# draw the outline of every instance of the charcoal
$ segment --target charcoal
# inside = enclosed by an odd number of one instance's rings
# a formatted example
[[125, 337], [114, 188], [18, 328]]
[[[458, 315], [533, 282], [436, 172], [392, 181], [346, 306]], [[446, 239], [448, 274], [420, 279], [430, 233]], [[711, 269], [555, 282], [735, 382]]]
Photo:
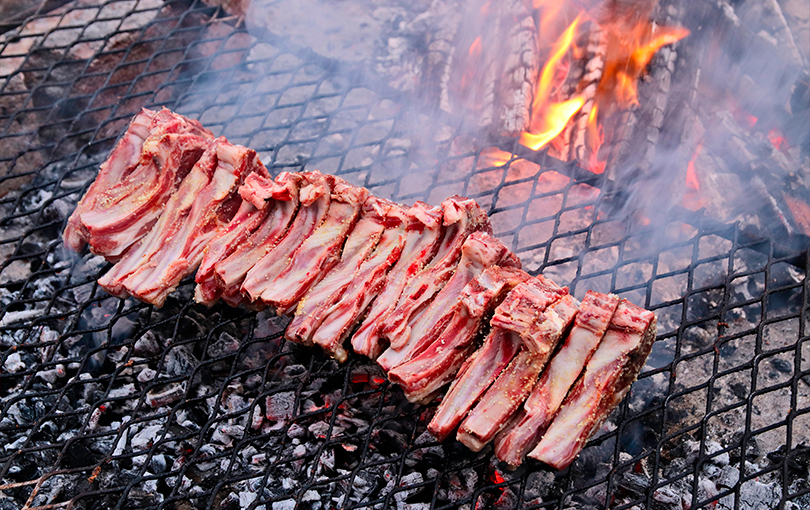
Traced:
[[289, 428], [286, 435], [292, 439], [299, 439], [305, 437], [307, 433], [307, 429], [306, 429], [297, 423], [293, 423]]
[[226, 356], [235, 352], [239, 349], [240, 343], [239, 341], [227, 332], [222, 332], [217, 340], [208, 347], [207, 353], [210, 358], [217, 358]]
[[156, 474], [160, 474], [166, 471], [167, 467], [167, 456], [162, 454], [156, 454], [151, 457], [149, 468], [152, 472]]
[[146, 401], [152, 408], [156, 408], [171, 404], [183, 397], [185, 390], [181, 383], [172, 383], [156, 389], [150, 390], [146, 396]]
[[[792, 455], [787, 458], [788, 469], [789, 473], [802, 475], [807, 474], [810, 467], [810, 448], [804, 443], [800, 443], [795, 449]], [[786, 445], [781, 445], [777, 450], [767, 454], [768, 460], [774, 464], [779, 464], [786, 461]]]
[[629, 492], [635, 497], [639, 497], [646, 493], [647, 488], [650, 486], [650, 481], [645, 475], [631, 472], [625, 472], [620, 475], [618, 483], [619, 487]]
[[141, 356], [151, 356], [161, 352], [161, 347], [155, 334], [151, 330], [146, 332], [135, 342], [134, 349], [134, 354]]
[[67, 447], [62, 458], [63, 465], [68, 468], [75, 468], [94, 465], [97, 461], [97, 456], [85, 444], [80, 441], [72, 441]]
[[269, 421], [277, 422], [282, 426], [294, 415], [296, 399], [294, 392], [282, 392], [267, 396], [265, 402], [265, 416]]
[[143, 369], [138, 373], [137, 380], [143, 384], [147, 384], [155, 379], [156, 375], [157, 375], [156, 371], [148, 367]]
[[166, 356], [164, 364], [164, 373], [170, 376], [181, 376], [190, 374], [198, 364], [199, 362], [192, 352], [192, 346], [182, 345], [171, 349]]
[[656, 490], [653, 494], [652, 499], [653, 501], [652, 508], [656, 510], [683, 510], [683, 495], [674, 489], [668, 487], [664, 487]]

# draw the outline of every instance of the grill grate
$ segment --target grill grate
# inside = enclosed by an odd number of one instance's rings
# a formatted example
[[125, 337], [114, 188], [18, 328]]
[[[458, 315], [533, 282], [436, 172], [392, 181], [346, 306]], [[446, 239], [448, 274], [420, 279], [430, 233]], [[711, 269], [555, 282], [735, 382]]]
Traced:
[[[629, 205], [616, 183], [501, 140], [483, 142], [454, 119], [431, 119], [388, 90], [366, 88], [366, 79], [349, 68], [267, 36], [259, 42], [219, 10], [197, 2], [83, 0], [36, 12], [0, 39], [0, 189], [7, 193], [0, 201], [0, 508], [197, 508], [535, 508], [664, 506], [670, 494], [684, 494], [693, 509], [715, 501], [739, 509], [758, 480], [778, 480], [774, 504], [807, 499], [808, 486], [794, 483], [807, 468], [807, 449], [800, 444], [810, 437], [810, 308], [807, 284], [808, 254], [780, 253], [771, 241], [750, 239], [734, 225], [722, 225], [687, 211], [665, 225], [652, 225]], [[630, 393], [572, 467], [558, 474], [532, 462], [514, 472], [503, 472], [489, 453], [473, 454], [454, 441], [437, 444], [424, 433], [434, 406], [412, 406], [369, 361], [353, 356], [344, 366], [283, 340], [284, 319], [218, 306], [208, 311], [192, 303], [193, 283], [185, 281], [163, 309], [107, 296], [94, 281], [108, 266], [97, 257], [70, 255], [59, 239], [63, 222], [125, 124], [140, 107], [163, 105], [197, 119], [217, 134], [256, 149], [272, 172], [305, 166], [340, 175], [382, 196], [409, 203], [419, 199], [435, 203], [456, 192], [475, 198], [489, 210], [497, 236], [513, 248], [533, 275], [541, 271], [581, 297], [587, 289], [612, 291], [657, 312], [660, 334], [647, 366]], [[519, 154], [504, 166], [495, 166], [483, 147], [494, 144]], [[721, 483], [716, 471], [738, 468], [740, 477]], [[707, 492], [706, 479], [718, 482]]]

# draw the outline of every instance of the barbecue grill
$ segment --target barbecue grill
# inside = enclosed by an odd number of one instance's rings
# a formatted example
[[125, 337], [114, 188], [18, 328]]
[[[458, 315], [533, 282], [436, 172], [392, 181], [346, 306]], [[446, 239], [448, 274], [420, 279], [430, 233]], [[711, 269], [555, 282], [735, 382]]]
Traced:
[[[201, 2], [106, 1], [46, 2], [5, 22], [0, 47], [0, 191], [0, 261], [0, 508], [653, 508], [742, 507], [766, 487], [767, 506], [807, 505], [810, 423], [810, 288], [807, 283], [810, 250], [797, 251], [699, 213], [677, 208], [663, 225], [635, 211], [622, 183], [518, 145], [514, 139], [484, 137], [460, 118], [426, 115], [409, 96], [382, 86], [352, 64], [328, 59], [273, 34], [250, 35], [237, 18]], [[516, 252], [532, 275], [543, 272], [581, 298], [587, 289], [616, 293], [657, 313], [660, 330], [653, 352], [633, 389], [571, 467], [559, 473], [532, 461], [511, 473], [486, 450], [476, 455], [452, 440], [437, 444], [425, 431], [435, 405], [411, 405], [371, 362], [353, 355], [342, 365], [313, 350], [283, 340], [286, 318], [218, 305], [209, 310], [193, 303], [193, 282], [185, 281], [162, 309], [108, 296], [94, 282], [108, 267], [102, 258], [67, 253], [60, 236], [64, 221], [130, 117], [143, 107], [166, 107], [200, 121], [216, 134], [257, 150], [271, 173], [315, 167], [369, 188], [376, 195], [407, 203], [422, 199], [433, 204], [454, 193], [470, 196], [489, 209], [496, 235]], [[492, 146], [512, 154], [506, 163], [490, 157]]]

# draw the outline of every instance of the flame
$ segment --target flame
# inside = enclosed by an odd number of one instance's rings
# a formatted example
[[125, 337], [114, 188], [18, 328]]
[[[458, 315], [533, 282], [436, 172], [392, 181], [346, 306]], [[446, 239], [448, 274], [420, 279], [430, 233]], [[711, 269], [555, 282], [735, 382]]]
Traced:
[[520, 143], [525, 146], [533, 150], [538, 150], [542, 148], [561, 133], [566, 126], [568, 122], [581, 108], [584, 103], [584, 99], [581, 95], [561, 103], [553, 103], [547, 106], [546, 110], [538, 122], [539, 127], [534, 127], [533, 131], [540, 131], [538, 132], [522, 132], [520, 138]]
[[604, 131], [601, 125], [597, 123], [598, 113], [598, 104], [595, 104], [589, 113], [587, 127], [588, 131], [587, 135], [589, 150], [589, 159], [587, 169], [596, 174], [602, 174], [606, 166], [606, 161], [600, 161], [598, 158], [599, 150], [604, 141]]
[[[554, 100], [553, 93], [555, 83], [562, 81], [557, 77], [561, 74], [564, 81], [567, 68], [566, 55], [573, 53], [573, 58], [578, 58], [577, 52], [583, 52], [574, 42], [578, 27], [587, 16], [605, 32], [606, 48], [605, 63], [593, 105], [587, 113], [587, 126], [588, 160], [581, 163], [597, 174], [604, 172], [606, 162], [597, 160], [599, 149], [604, 141], [604, 133], [600, 121], [602, 115], [609, 115], [618, 108], [626, 108], [638, 104], [637, 83], [654, 55], [661, 47], [676, 42], [690, 33], [687, 29], [680, 27], [661, 27], [649, 22], [650, 11], [643, 9], [631, 9], [623, 13], [613, 13], [606, 22], [581, 11], [554, 42], [536, 84], [531, 109], [531, 118], [528, 130], [520, 135], [520, 143], [534, 150], [540, 150], [553, 141], [563, 132], [570, 121], [585, 105], [587, 99], [581, 91], [572, 97], [564, 100]], [[563, 14], [562, 9], [565, 3], [558, 0], [532, 0], [533, 9], [540, 10], [540, 36], [544, 37]], [[555, 147], [563, 143], [554, 143]]]
[[513, 156], [511, 153], [503, 151], [495, 147], [490, 147], [481, 151], [481, 156], [483, 167], [499, 167], [503, 166], [511, 160]]
[[696, 173], [695, 164], [698, 156], [702, 149], [702, 140], [697, 146], [693, 155], [687, 166], [685, 189], [685, 193], [682, 202], [683, 206], [689, 210], [696, 211], [702, 208], [706, 205], [706, 200], [700, 195], [700, 183]]
[[533, 0], [532, 7], [536, 10], [543, 9], [542, 15], [540, 18], [540, 23], [539, 30], [541, 34], [546, 33], [550, 30], [552, 24], [557, 18], [560, 11], [564, 4], [561, 0]]
[[582, 107], [585, 101], [584, 97], [580, 95], [562, 102], [549, 102], [556, 68], [571, 47], [576, 30], [581, 18], [581, 14], [573, 21], [554, 44], [550, 57], [543, 68], [535, 90], [532, 106], [532, 113], [529, 131], [521, 133], [520, 140], [521, 144], [533, 150], [539, 150], [545, 146], [562, 132], [569, 121]]
[[554, 73], [558, 64], [566, 54], [571, 45], [579, 22], [582, 16], [578, 16], [562, 34], [553, 47], [551, 56], [543, 68], [536, 88], [532, 105], [532, 118], [533, 122], [540, 118], [543, 110], [547, 105], [553, 82]]
[[656, 52], [664, 46], [677, 42], [689, 34], [689, 30], [682, 27], [669, 27], [657, 26], [646, 21], [637, 21], [629, 31], [627, 27], [627, 19], [622, 19], [604, 24], [607, 35], [607, 48], [606, 59], [598, 94], [601, 102], [616, 100], [619, 107], [626, 108], [638, 105], [637, 81], [645, 72], [647, 66]]
[[469, 49], [469, 55], [477, 58], [480, 57], [482, 50], [482, 45], [481, 36], [478, 36], [471, 45]]

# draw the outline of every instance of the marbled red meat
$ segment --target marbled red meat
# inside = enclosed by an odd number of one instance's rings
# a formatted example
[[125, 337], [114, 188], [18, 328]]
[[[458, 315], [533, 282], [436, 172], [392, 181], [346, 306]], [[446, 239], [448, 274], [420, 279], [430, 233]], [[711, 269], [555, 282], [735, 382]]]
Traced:
[[444, 230], [438, 251], [429, 264], [408, 281], [399, 298], [396, 308], [387, 316], [381, 329], [382, 335], [389, 340], [390, 348], [398, 351], [406, 344], [410, 335], [410, 325], [452, 277], [460, 259], [462, 246], [471, 233], [479, 231], [491, 234], [491, 227], [487, 215], [474, 200], [457, 196], [445, 200], [442, 204]]
[[[261, 192], [253, 189], [264, 184], [248, 179], [240, 189], [240, 195], [254, 198], [272, 195], [272, 200], [261, 199], [258, 203], [265, 202], [267, 214], [259, 227], [240, 245], [228, 256], [216, 262], [215, 269], [217, 286], [221, 289], [221, 298], [231, 306], [250, 303], [247, 295], [243, 293], [242, 284], [248, 272], [285, 237], [299, 209], [301, 187], [311, 185], [306, 174], [288, 173], [284, 172], [276, 178], [276, 183], [283, 187], [280, 194], [272, 194], [273, 186]], [[312, 198], [315, 194], [307, 194], [307, 198]], [[304, 207], [309, 205], [305, 202]]]
[[355, 352], [376, 359], [382, 352], [386, 346], [380, 334], [380, 329], [384, 326], [386, 317], [394, 310], [403, 290], [413, 278], [432, 259], [441, 241], [442, 225], [442, 211], [440, 207], [431, 206], [423, 202], [416, 202], [407, 212], [408, 218], [405, 230], [406, 237], [399, 258], [382, 283], [379, 293], [372, 302], [365, 318], [351, 340], [352, 346]]
[[279, 313], [291, 313], [310, 288], [324, 277], [340, 260], [341, 249], [347, 237], [354, 227], [361, 209], [369, 194], [367, 189], [349, 184], [341, 179], [335, 178], [329, 209], [322, 222], [301, 244], [299, 248], [291, 255], [285, 267], [271, 280], [265, 286], [260, 297], [261, 301], [276, 308]]
[[111, 240], [104, 243], [95, 239], [92, 233], [82, 223], [81, 216], [85, 213], [109, 209], [109, 191], [121, 187], [132, 172], [136, 170], [141, 162], [144, 145], [147, 139], [151, 137], [158, 139], [167, 134], [189, 134], [210, 140], [214, 136], [197, 121], [188, 119], [164, 108], [157, 112], [144, 109], [135, 116], [108, 157], [100, 167], [98, 175], [89, 187], [68, 220], [63, 236], [65, 246], [75, 251], [81, 250], [89, 238], [94, 241], [96, 253], [111, 257], [118, 257], [126, 248], [137, 240], [137, 231], [128, 238], [122, 237], [118, 242], [119, 246], [110, 246]]
[[[515, 267], [490, 266], [465, 286], [455, 305], [445, 306], [446, 311], [450, 317], [450, 321], [438, 337], [422, 352], [409, 361], [393, 369], [389, 374], [389, 380], [402, 386], [406, 396], [412, 402], [427, 402], [433, 399], [441, 388], [452, 381], [463, 364], [475, 350], [475, 338], [484, 319], [512, 288], [530, 278], [529, 274]], [[453, 403], [452, 390], [443, 401], [442, 406], [449, 400]], [[455, 404], [449, 403], [446, 407], [451, 407]]]
[[165, 209], [167, 201], [177, 190], [184, 179], [211, 144], [211, 140], [194, 134], [167, 134], [162, 136], [148, 138], [144, 145], [139, 164], [115, 186], [99, 192], [93, 209], [80, 214], [81, 229], [92, 252], [114, 261], [119, 259], [127, 249], [149, 232]]
[[[298, 192], [301, 179], [300, 175], [283, 172], [275, 179], [270, 179], [265, 169], [261, 172], [250, 173], [238, 191], [243, 200], [235, 216], [210, 242], [196, 275], [195, 300], [210, 307], [226, 292], [232, 289], [241, 297], [238, 285], [243, 277], [256, 261], [269, 250], [283, 233], [292, 219], [298, 204]], [[217, 272], [220, 267], [229, 276], [234, 273], [238, 274], [230, 284], [226, 284]]]
[[495, 434], [504, 427], [529, 394], [559, 340], [576, 315], [579, 303], [572, 296], [565, 294], [557, 301], [551, 304], [536, 317], [533, 323], [526, 333], [520, 333], [523, 345], [515, 357], [501, 373], [460, 426], [457, 438], [470, 449], [477, 451], [494, 438]]
[[518, 419], [502, 430], [495, 439], [495, 451], [498, 458], [514, 468], [520, 465], [527, 454], [536, 444], [562, 403], [567, 393], [582, 371], [601, 340], [619, 303], [618, 296], [588, 291], [583, 299], [571, 331], [560, 349], [549, 362], [544, 372], [524, 404]]
[[300, 205], [297, 215], [282, 239], [263, 255], [247, 272], [241, 285], [242, 292], [252, 301], [258, 300], [270, 284], [283, 270], [304, 241], [320, 226], [327, 214], [332, 198], [332, 192], [335, 181], [334, 177], [315, 171], [303, 173], [304, 182], [299, 193]]
[[622, 300], [612, 318], [603, 339], [589, 361], [583, 373], [573, 387], [537, 446], [528, 455], [557, 469], [564, 469], [575, 459], [587, 441], [624, 397], [641, 370], [652, 348], [656, 334], [656, 319], [653, 313], [626, 301]]
[[377, 360], [379, 365], [388, 372], [412, 359], [430, 346], [441, 334], [459, 309], [459, 299], [466, 285], [477, 277], [488, 267], [500, 265], [506, 267], [520, 267], [520, 262], [502, 243], [487, 233], [479, 231], [469, 235], [462, 246], [460, 259], [447, 282], [420, 314], [411, 321], [403, 333], [408, 335], [404, 342], [396, 350], [393, 343]]
[[390, 209], [400, 207], [392, 202], [374, 197], [369, 197], [364, 204], [360, 218], [346, 240], [339, 263], [332, 268], [318, 283], [314, 285], [301, 301], [295, 312], [295, 316], [286, 331], [286, 337], [293, 341], [311, 346], [313, 333], [322, 323], [325, 316], [341, 298], [344, 292], [352, 282], [359, 268], [374, 249], [387, 226]]
[[385, 282], [386, 274], [399, 259], [406, 241], [405, 228], [390, 228], [384, 232], [377, 247], [371, 257], [362, 264], [338, 303], [334, 304], [326, 313], [323, 321], [313, 336], [313, 342], [340, 361], [345, 361], [348, 354], [343, 345], [351, 330], [381, 290]]
[[245, 177], [252, 172], [266, 172], [253, 150], [231, 144], [222, 137], [213, 142], [166, 204], [166, 209], [152, 230], [131, 249], [99, 282], [107, 291], [116, 295], [128, 294], [160, 307], [168, 295], [184, 277], [194, 272], [202, 259], [204, 249], [208, 243], [233, 217], [241, 201], [237, 191]]

